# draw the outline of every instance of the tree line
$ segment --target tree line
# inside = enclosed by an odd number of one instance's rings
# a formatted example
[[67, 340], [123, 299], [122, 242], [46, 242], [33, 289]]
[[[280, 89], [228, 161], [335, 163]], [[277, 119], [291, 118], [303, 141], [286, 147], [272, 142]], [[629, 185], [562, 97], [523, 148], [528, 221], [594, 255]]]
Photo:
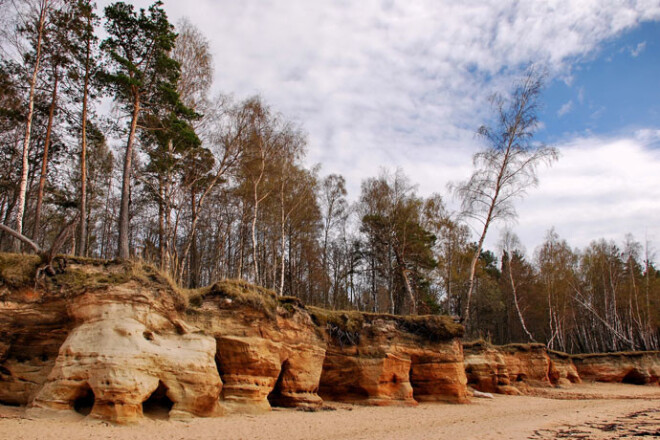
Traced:
[[[97, 258], [141, 258], [158, 266], [181, 286], [195, 288], [223, 278], [242, 278], [322, 307], [402, 314], [452, 314], [466, 325], [469, 337], [487, 337], [494, 342], [537, 341], [559, 350], [578, 352], [660, 348], [660, 277], [648, 243], [639, 244], [630, 235], [620, 244], [598, 239], [583, 249], [573, 249], [550, 228], [543, 244], [528, 258], [513, 230], [503, 233], [496, 253], [483, 248], [491, 224], [515, 218], [514, 202], [537, 183], [536, 170], [557, 159], [557, 152], [534, 141], [543, 76], [531, 68], [509, 95], [493, 97], [493, 125], [479, 128], [485, 148], [474, 156], [474, 174], [450, 188], [461, 203], [460, 211], [449, 210], [444, 195], [420, 196], [411, 180], [399, 170], [364, 179], [358, 200], [350, 202], [343, 175], [321, 175], [319, 168], [303, 165], [308, 141], [303, 129], [256, 96], [241, 100], [211, 92], [214, 67], [208, 39], [185, 19], [172, 26], [160, 1], [143, 11], [120, 1], [99, 11], [90, 0], [0, 0], [3, 13], [0, 43], [0, 250], [29, 251], [28, 241], [39, 247], [62, 241], [62, 252]], [[68, 227], [73, 232], [66, 242], [60, 233]], [[121, 141], [119, 148], [109, 146], [112, 139]], [[469, 224], [477, 225], [476, 242]]]

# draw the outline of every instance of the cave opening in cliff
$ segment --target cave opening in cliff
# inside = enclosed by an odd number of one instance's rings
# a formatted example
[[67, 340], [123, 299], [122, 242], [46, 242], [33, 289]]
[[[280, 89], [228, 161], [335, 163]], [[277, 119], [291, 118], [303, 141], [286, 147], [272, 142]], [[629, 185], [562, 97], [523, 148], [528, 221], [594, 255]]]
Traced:
[[289, 367], [289, 363], [287, 359], [282, 365], [277, 379], [273, 389], [272, 389], [267, 398], [269, 402], [272, 407], [282, 407], [286, 405], [285, 400], [282, 394], [282, 389], [284, 377], [288, 371]]
[[143, 414], [152, 419], [168, 419], [170, 410], [171, 410], [174, 404], [171, 399], [167, 396], [168, 388], [164, 385], [162, 381], [159, 381], [158, 387], [154, 391], [142, 404]]
[[643, 385], [647, 383], [646, 377], [642, 374], [636, 369], [632, 369], [623, 377], [622, 382], [626, 384]]
[[418, 398], [420, 394], [420, 384], [417, 380], [415, 374], [414, 361], [411, 361], [411, 364], [409, 372], [409, 381], [413, 391], [413, 399], [418, 400]]
[[73, 409], [81, 415], [86, 416], [90, 414], [94, 405], [95, 401], [95, 397], [94, 393], [89, 384], [85, 383], [79, 390], [77, 396], [74, 400], [73, 405]]
[[220, 377], [224, 384], [224, 379], [225, 371], [222, 364], [219, 356], [220, 352], [220, 347], [218, 347], [217, 350], [215, 358], [215, 362], [217, 371]]

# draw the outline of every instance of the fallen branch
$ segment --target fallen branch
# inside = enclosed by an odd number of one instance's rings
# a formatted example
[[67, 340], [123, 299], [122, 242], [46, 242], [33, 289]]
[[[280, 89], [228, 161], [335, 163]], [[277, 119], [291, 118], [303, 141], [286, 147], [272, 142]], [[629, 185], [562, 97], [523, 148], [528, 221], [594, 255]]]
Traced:
[[52, 265], [53, 260], [60, 250], [73, 235], [80, 219], [80, 215], [76, 215], [58, 234], [49, 249], [44, 251], [41, 247], [32, 240], [15, 230], [3, 224], [0, 224], [0, 230], [6, 232], [13, 237], [29, 245], [41, 258], [41, 263], [35, 275], [35, 282], [39, 281], [43, 274], [54, 276], [56, 272]]
[[13, 237], [29, 245], [38, 254], [42, 254], [42, 249], [33, 241], [27, 237], [15, 230], [5, 225], [0, 223], [0, 229], [7, 233]]

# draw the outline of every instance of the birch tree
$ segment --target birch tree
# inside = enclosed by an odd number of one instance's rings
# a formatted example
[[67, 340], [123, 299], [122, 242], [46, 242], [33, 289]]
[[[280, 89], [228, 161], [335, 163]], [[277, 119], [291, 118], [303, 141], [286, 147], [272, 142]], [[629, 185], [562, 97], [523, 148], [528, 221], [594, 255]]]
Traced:
[[475, 277], [478, 261], [489, 229], [493, 222], [512, 219], [517, 217], [513, 202], [524, 196], [529, 188], [538, 184], [537, 171], [541, 164], [549, 164], [557, 159], [558, 153], [554, 148], [539, 145], [532, 140], [539, 125], [538, 116], [539, 100], [544, 78], [534, 70], [529, 68], [523, 80], [516, 85], [509, 99], [496, 95], [491, 99], [497, 116], [494, 127], [483, 126], [479, 128], [478, 133], [486, 142], [485, 149], [475, 154], [472, 161], [475, 169], [470, 179], [453, 187], [461, 202], [462, 210], [465, 216], [474, 220], [481, 226], [477, 243], [471, 262], [469, 282], [465, 306], [461, 318], [463, 323], [469, 327], [471, 298], [475, 287]]
[[[22, 145], [22, 150], [21, 173], [15, 221], [16, 225], [15, 230], [21, 235], [23, 231], [23, 218], [25, 210], [29, 165], [28, 161], [33, 118], [34, 114], [35, 92], [41, 63], [42, 53], [42, 49], [46, 27], [46, 21], [53, 4], [53, 0], [38, 0], [35, 10], [36, 20], [34, 24], [34, 34], [35, 38], [34, 51], [34, 56], [32, 72], [29, 82], [28, 105], [28, 110], [25, 123], [25, 133]], [[15, 243], [15, 251], [20, 251], [20, 244], [17, 240]]]

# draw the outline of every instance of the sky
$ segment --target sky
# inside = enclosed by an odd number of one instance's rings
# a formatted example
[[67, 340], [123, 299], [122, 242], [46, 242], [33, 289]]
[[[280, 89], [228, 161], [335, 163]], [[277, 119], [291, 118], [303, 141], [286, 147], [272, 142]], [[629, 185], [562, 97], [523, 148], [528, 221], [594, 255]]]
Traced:
[[[321, 174], [339, 173], [346, 177], [350, 199], [357, 200], [362, 180], [399, 167], [417, 184], [420, 196], [441, 193], [450, 207], [458, 207], [446, 184], [467, 179], [472, 171], [472, 155], [484, 146], [476, 128], [493, 120], [488, 98], [495, 93], [506, 93], [530, 63], [547, 71], [546, 86], [542, 94], [541, 125], [535, 140], [557, 148], [561, 156], [555, 164], [539, 171], [539, 187], [528, 189], [526, 197], [516, 203], [518, 218], [511, 226], [531, 254], [552, 227], [573, 246], [583, 247], [599, 237], [621, 242], [628, 232], [641, 242], [650, 241], [660, 251], [660, 0], [551, 0], [547, 1], [503, 0], [458, 2], [451, 0], [165, 0], [164, 7], [173, 23], [185, 16], [208, 37], [215, 64], [214, 91], [241, 99], [258, 94], [277, 111], [300, 125], [308, 135], [308, 165], [321, 164]], [[495, 250], [503, 223], [491, 229], [486, 245]], [[148, 7], [150, 1], [132, 1], [137, 7]]]

